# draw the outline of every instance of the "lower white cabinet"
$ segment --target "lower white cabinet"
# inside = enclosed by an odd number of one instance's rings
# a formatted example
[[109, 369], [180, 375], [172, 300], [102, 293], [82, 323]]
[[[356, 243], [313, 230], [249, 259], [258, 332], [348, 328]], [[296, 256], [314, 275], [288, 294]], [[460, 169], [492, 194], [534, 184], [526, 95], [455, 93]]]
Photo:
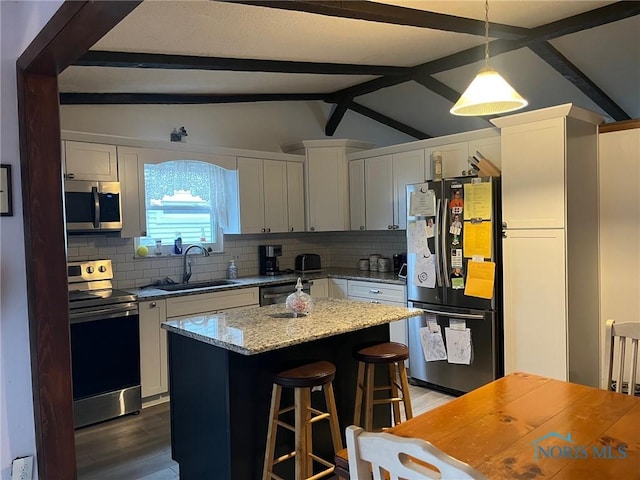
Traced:
[[329, 282], [328, 278], [322, 278], [324, 279], [311, 280], [310, 293], [312, 298], [325, 298], [329, 297]]
[[162, 394], [168, 392], [167, 351], [166, 330], [162, 329], [161, 325], [166, 319], [166, 302], [163, 298], [158, 300], [144, 301], [139, 302], [140, 361], [141, 385], [143, 398]]
[[[353, 300], [374, 303], [379, 303], [389, 305], [407, 307], [406, 294], [406, 287], [402, 285], [352, 280], [348, 280], [347, 289], [348, 299]], [[389, 324], [390, 340], [408, 345], [407, 328], [407, 320], [400, 320]]]
[[348, 299], [348, 281], [345, 279], [328, 278], [329, 286], [329, 297], [339, 299]]

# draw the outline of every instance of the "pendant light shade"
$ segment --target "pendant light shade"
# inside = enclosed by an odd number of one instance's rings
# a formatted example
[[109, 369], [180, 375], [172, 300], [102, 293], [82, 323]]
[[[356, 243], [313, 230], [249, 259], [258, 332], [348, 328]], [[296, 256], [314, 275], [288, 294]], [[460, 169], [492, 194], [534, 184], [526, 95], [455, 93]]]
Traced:
[[510, 112], [524, 107], [528, 104], [497, 71], [485, 65], [478, 73], [474, 79], [450, 111], [451, 114], [462, 116], [476, 116], [496, 114]]
[[451, 114], [462, 116], [471, 116], [492, 115], [514, 111], [524, 107], [528, 104], [499, 73], [488, 65], [489, 53], [489, 32], [488, 9], [488, 0], [485, 0], [485, 63], [469, 86], [450, 110]]

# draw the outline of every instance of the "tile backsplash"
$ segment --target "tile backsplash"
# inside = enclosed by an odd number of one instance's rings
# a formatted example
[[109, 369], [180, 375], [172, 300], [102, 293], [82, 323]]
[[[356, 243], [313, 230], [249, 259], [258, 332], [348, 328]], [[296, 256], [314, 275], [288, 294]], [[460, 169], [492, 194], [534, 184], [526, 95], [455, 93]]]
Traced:
[[[200, 281], [225, 277], [228, 264], [232, 258], [236, 260], [240, 276], [258, 275], [258, 245], [281, 244], [283, 253], [279, 260], [280, 269], [293, 269], [296, 255], [306, 253], [318, 253], [321, 257], [323, 267], [358, 267], [358, 260], [374, 253], [389, 257], [394, 254], [406, 251], [405, 231], [349, 231], [322, 233], [318, 232], [273, 234], [225, 235], [224, 242], [224, 252], [205, 257], [199, 254], [189, 255], [192, 265], [192, 281]], [[79, 261], [108, 258], [112, 260], [114, 272], [113, 284], [115, 288], [131, 288], [145, 286], [165, 277], [169, 277], [176, 282], [181, 281], [183, 262], [182, 256], [174, 255], [156, 257], [152, 255], [142, 258], [134, 256], [134, 240], [116, 237], [99, 235], [86, 235], [78, 236], [70, 235], [67, 242], [67, 253], [68, 261]]]

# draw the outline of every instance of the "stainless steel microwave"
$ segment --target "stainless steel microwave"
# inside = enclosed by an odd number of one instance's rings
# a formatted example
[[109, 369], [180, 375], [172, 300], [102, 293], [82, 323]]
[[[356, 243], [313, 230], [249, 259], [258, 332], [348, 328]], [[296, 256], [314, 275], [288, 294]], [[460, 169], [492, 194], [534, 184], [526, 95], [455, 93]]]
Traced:
[[102, 182], [69, 180], [64, 182], [65, 209], [66, 225], [68, 233], [107, 232], [122, 231], [121, 199], [119, 182]]

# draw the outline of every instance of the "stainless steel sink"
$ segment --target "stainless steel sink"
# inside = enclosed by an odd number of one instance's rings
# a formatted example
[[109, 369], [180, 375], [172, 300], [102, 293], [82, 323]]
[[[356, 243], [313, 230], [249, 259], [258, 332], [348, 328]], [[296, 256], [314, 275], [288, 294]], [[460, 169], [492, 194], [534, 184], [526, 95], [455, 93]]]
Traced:
[[155, 288], [166, 291], [177, 291], [186, 290], [207, 288], [225, 286], [236, 284], [239, 282], [222, 279], [217, 280], [213, 280], [200, 282], [186, 283], [167, 285], [155, 287]]

